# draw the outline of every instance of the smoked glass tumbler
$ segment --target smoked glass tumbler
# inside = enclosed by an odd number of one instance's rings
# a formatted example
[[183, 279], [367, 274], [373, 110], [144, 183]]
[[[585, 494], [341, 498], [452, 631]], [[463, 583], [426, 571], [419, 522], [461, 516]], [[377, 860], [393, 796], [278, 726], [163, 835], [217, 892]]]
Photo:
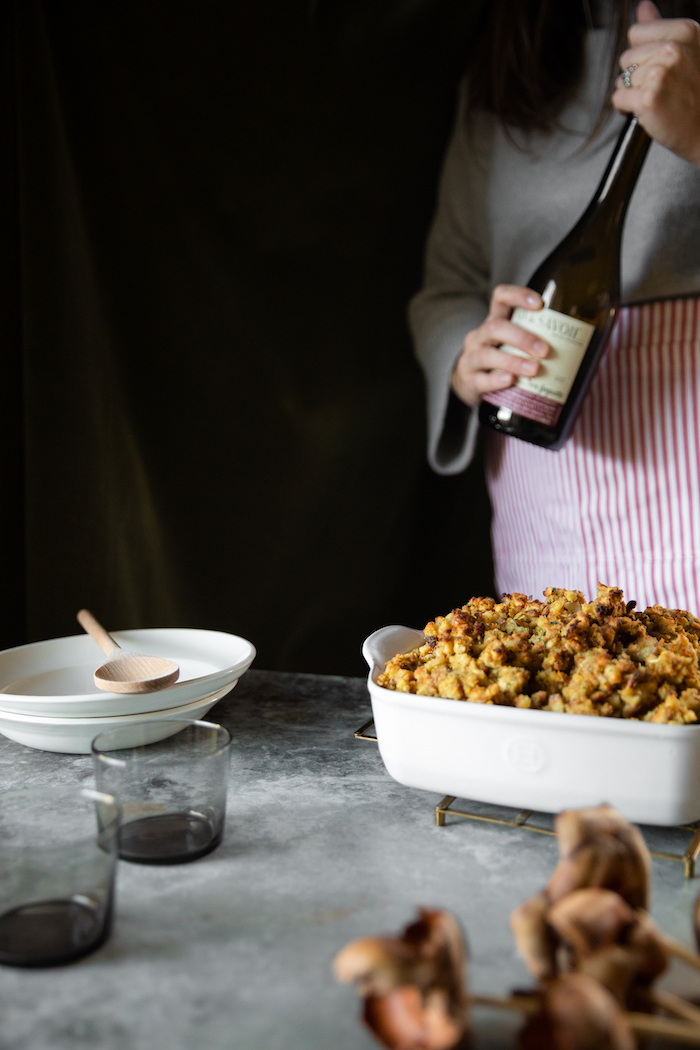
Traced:
[[68, 788], [45, 786], [13, 789], [0, 794], [0, 963], [26, 967], [51, 966], [70, 962], [96, 949], [107, 939], [111, 928], [119, 825], [119, 807], [110, 795], [79, 787]]
[[210, 722], [167, 719], [172, 731], [167, 738], [151, 742], [157, 726], [161, 734], [166, 722], [146, 722], [111, 730], [97, 736], [92, 744], [97, 788], [114, 795], [122, 809], [122, 824], [119, 837], [119, 857], [136, 863], [164, 865], [192, 861], [216, 848], [223, 836], [232, 737], [225, 728]]

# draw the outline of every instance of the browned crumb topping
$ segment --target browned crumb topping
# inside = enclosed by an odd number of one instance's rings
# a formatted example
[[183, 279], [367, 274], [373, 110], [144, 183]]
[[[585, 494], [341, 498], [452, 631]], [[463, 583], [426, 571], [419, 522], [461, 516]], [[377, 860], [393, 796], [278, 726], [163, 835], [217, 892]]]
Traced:
[[518, 594], [504, 594], [500, 603], [491, 598], [478, 598], [425, 626], [425, 644], [409, 653], [399, 654], [388, 663], [376, 683], [392, 690], [472, 702], [665, 723], [695, 723], [700, 705], [700, 621], [688, 612], [653, 606], [641, 612], [627, 610], [621, 589], [599, 585], [596, 599], [587, 603], [581, 592], [547, 587], [544, 602]]

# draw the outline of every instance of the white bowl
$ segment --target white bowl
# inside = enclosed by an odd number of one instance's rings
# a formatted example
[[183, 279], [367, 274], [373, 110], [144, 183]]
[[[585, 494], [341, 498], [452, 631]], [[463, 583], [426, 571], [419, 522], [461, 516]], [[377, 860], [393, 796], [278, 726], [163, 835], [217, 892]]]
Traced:
[[93, 679], [94, 671], [105, 658], [89, 635], [84, 634], [28, 644], [0, 652], [0, 711], [54, 717], [113, 716], [158, 711], [199, 700], [224, 687], [230, 688], [249, 667], [255, 657], [255, 648], [247, 640], [227, 633], [195, 629], [163, 628], [113, 632], [113, 637], [123, 649], [171, 659], [180, 665], [180, 677], [174, 685], [160, 691], [143, 694], [116, 694], [96, 689]]
[[553, 812], [607, 802], [633, 822], [662, 825], [679, 825], [700, 819], [700, 725], [668, 725], [581, 715], [529, 710], [402, 693], [377, 686], [376, 679], [390, 658], [423, 644], [423, 632], [392, 625], [375, 632], [364, 642], [363, 653], [370, 668], [368, 683], [380, 754], [390, 775], [403, 784], [445, 795], [524, 809]]
[[92, 739], [105, 730], [152, 721], [162, 723], [162, 728], [155, 725], [148, 735], [147, 744], [162, 739], [175, 732], [166, 720], [176, 718], [199, 719], [211, 709], [217, 701], [233, 688], [234, 683], [204, 697], [183, 705], [144, 713], [106, 717], [58, 717], [36, 716], [0, 711], [0, 733], [25, 746], [47, 751], [77, 754], [90, 754]]

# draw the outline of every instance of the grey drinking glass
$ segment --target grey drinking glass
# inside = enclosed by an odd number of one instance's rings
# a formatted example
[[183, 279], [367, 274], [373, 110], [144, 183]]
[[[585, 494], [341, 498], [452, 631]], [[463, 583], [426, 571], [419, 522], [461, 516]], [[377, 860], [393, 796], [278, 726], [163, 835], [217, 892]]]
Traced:
[[[97, 788], [114, 795], [122, 809], [122, 824], [119, 837], [119, 857], [136, 863], [164, 865], [192, 861], [216, 848], [223, 836], [230, 759], [231, 737], [226, 729], [216, 724], [201, 721], [168, 719], [173, 732], [166, 739], [148, 742], [153, 723], [147, 722], [111, 730], [96, 736], [92, 748]], [[162, 729], [165, 724], [162, 720], [155, 724]]]
[[25, 967], [50, 966], [70, 962], [94, 950], [106, 940], [111, 929], [120, 809], [111, 795], [79, 787], [63, 788], [45, 786], [13, 789], [0, 794], [0, 963]]

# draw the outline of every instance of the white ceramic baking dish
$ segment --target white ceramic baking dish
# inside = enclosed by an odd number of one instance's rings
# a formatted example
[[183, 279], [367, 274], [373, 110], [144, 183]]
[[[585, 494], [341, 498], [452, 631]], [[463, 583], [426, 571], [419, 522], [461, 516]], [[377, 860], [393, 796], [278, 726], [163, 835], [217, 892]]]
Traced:
[[363, 654], [370, 668], [368, 683], [380, 754], [390, 775], [404, 785], [465, 799], [545, 812], [608, 803], [634, 822], [669, 826], [700, 820], [700, 726], [669, 725], [528, 710], [401, 693], [377, 686], [376, 679], [389, 659], [401, 652], [408, 652], [424, 642], [423, 632], [400, 626], [388, 626], [372, 634], [364, 643]]

